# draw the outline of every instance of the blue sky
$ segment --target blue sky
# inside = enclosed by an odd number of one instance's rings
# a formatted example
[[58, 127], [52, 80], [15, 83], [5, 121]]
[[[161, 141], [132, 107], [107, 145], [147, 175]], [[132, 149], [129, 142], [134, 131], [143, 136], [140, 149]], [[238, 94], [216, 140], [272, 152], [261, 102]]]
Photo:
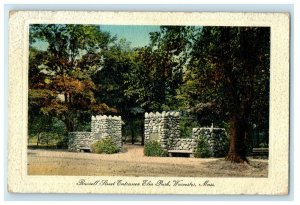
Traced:
[[149, 34], [149, 32], [159, 31], [159, 26], [149, 26], [141, 25], [143, 26], [137, 25], [100, 25], [100, 30], [109, 32], [112, 36], [117, 35], [119, 39], [124, 37], [127, 41], [131, 42], [131, 47], [139, 47], [147, 45], [150, 41]]
[[[159, 26], [155, 26], [135, 25], [99, 25], [101, 30], [103, 31], [107, 31], [108, 32], [113, 36], [117, 35], [118, 39], [124, 38], [129, 42], [131, 42], [130, 46], [133, 48], [136, 47], [142, 47], [146, 45], [150, 42], [149, 33], [150, 32], [160, 31]], [[40, 41], [37, 42], [33, 45], [40, 50], [46, 50], [48, 45], [48, 43]]]

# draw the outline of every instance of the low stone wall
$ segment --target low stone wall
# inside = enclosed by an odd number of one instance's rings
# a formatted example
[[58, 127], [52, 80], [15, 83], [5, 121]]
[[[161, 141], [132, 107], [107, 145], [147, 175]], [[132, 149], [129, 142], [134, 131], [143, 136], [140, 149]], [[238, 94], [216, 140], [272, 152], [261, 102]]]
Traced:
[[98, 140], [103, 139], [107, 137], [112, 137], [113, 142], [114, 141], [118, 148], [122, 147], [122, 123], [121, 117], [115, 116], [114, 117], [110, 116], [102, 115], [104, 116], [92, 116], [91, 125], [91, 132], [71, 132], [69, 133], [68, 144], [68, 149], [71, 151], [79, 151], [83, 149], [90, 149], [90, 146]]
[[194, 152], [198, 144], [200, 138], [204, 139], [208, 144], [211, 151], [212, 156], [219, 156], [224, 154], [226, 147], [227, 138], [226, 134], [225, 129], [219, 128], [193, 128], [193, 130], [191, 138], [180, 138], [180, 129], [179, 125], [180, 121], [180, 112], [168, 111], [170, 112], [154, 113], [145, 113], [145, 129], [144, 133], [145, 137], [145, 143], [152, 141], [156, 141], [160, 142], [162, 148], [167, 151], [170, 150], [176, 150], [178, 151], [183, 150], [187, 151]]
[[227, 138], [225, 129], [221, 128], [193, 128], [192, 137], [193, 139], [198, 140], [201, 138], [205, 140], [209, 145], [212, 156], [216, 157], [221, 155], [228, 150], [226, 150], [226, 148]]
[[173, 138], [172, 146], [168, 149], [173, 150], [185, 150], [192, 151], [192, 153], [197, 146], [197, 141], [195, 139], [191, 139], [187, 138], [189, 139], [179, 138], [175, 138], [174, 140]]
[[91, 132], [69, 132], [68, 135], [68, 149], [71, 151], [79, 151], [83, 149], [90, 149], [90, 145], [94, 143], [96, 140], [95, 134]]

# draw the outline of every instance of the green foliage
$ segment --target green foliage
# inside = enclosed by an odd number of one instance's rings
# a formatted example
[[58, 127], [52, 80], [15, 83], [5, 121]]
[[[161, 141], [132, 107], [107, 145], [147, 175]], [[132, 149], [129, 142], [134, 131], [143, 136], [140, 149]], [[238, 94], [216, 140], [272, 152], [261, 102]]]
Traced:
[[136, 63], [134, 60], [134, 52], [129, 46], [129, 44], [126, 40], [122, 39], [114, 42], [108, 46], [106, 50], [102, 51], [103, 63], [100, 69], [91, 76], [97, 88], [94, 93], [95, 93], [95, 98], [99, 101], [104, 102], [115, 108], [122, 117], [122, 119], [125, 123], [123, 131], [123, 135], [125, 140], [131, 137], [131, 143], [135, 143], [138, 137], [142, 136], [141, 125], [143, 123], [141, 119], [145, 111], [140, 103], [136, 101], [137, 100], [130, 95], [127, 95], [126, 89], [128, 89], [129, 84], [137, 78], [140, 77], [135, 75], [134, 70]]
[[230, 143], [229, 138], [226, 138], [226, 140], [223, 145], [222, 148], [223, 149], [216, 150], [214, 154], [214, 157], [224, 157], [228, 154], [230, 146]]
[[120, 112], [124, 112], [134, 104], [129, 99], [125, 97], [124, 88], [125, 90], [124, 81], [125, 81], [124, 76], [131, 70], [133, 62], [131, 60], [131, 50], [126, 46], [126, 42], [122, 41], [118, 41], [111, 45], [105, 50], [101, 52], [102, 57], [101, 58], [105, 59], [102, 63], [101, 68], [91, 75], [92, 78], [97, 87], [95, 91], [95, 97], [100, 101], [105, 102], [111, 106], [116, 108]]
[[154, 156], [165, 157], [167, 156], [167, 152], [163, 150], [159, 142], [155, 141], [150, 141], [145, 144], [144, 151], [144, 155], [147, 156]]
[[177, 110], [178, 104], [178, 100], [176, 97], [177, 89], [183, 84], [183, 71], [187, 61], [193, 35], [195, 34], [194, 27], [170, 26], [161, 26], [159, 32], [153, 32], [149, 33], [151, 41], [149, 45], [144, 47], [135, 49], [132, 55], [132, 58], [135, 63], [130, 72], [125, 77], [125, 86], [126, 84], [125, 94], [139, 104], [143, 108], [148, 111]]
[[29, 115], [28, 128], [28, 145], [33, 146], [55, 146], [58, 148], [63, 149], [61, 148], [66, 148], [66, 143], [65, 126], [63, 122], [57, 118], [45, 115], [37, 114], [35, 115]]
[[100, 140], [91, 145], [91, 151], [95, 153], [102, 153], [111, 154], [116, 153], [120, 151], [111, 137], [106, 137], [108, 138], [102, 139]]
[[132, 119], [128, 119], [123, 127], [123, 131], [122, 134], [124, 138], [123, 139], [125, 143], [129, 143], [133, 144], [140, 141], [139, 140], [138, 137], [140, 137], [144, 134], [143, 131], [144, 121], [142, 120]]
[[[269, 80], [269, 48], [270, 44], [269, 35], [270, 31], [269, 28], [259, 28], [219, 27], [203, 27], [193, 46], [189, 68], [186, 74], [186, 81], [182, 93], [187, 94], [186, 97], [193, 100], [189, 100], [190, 106], [194, 108], [193, 111], [199, 113], [203, 113], [206, 109], [215, 110], [220, 114], [216, 118], [222, 115], [227, 117], [235, 110], [240, 109], [238, 112], [251, 117], [253, 121], [262, 120], [262, 116], [267, 123], [269, 115], [265, 112], [268, 110]], [[212, 107], [202, 106], [198, 106], [204, 103], [211, 103]], [[254, 112], [249, 113], [249, 109], [253, 110]], [[224, 122], [228, 119], [223, 118]]]
[[[65, 125], [66, 131], [74, 131], [78, 123], [82, 120], [81, 116], [87, 113], [91, 114], [96, 113], [114, 112], [117, 111], [104, 103], [96, 100], [94, 94], [96, 87], [90, 76], [102, 65], [101, 56], [101, 51], [106, 48], [111, 39], [109, 34], [101, 31], [98, 26], [90, 25], [56, 24], [32, 24], [29, 29], [30, 50], [29, 59], [29, 115], [32, 116], [41, 114], [59, 118]], [[37, 45], [45, 45], [42, 49]]]
[[58, 149], [66, 149], [67, 147], [67, 142], [65, 136], [54, 132], [41, 132], [38, 134], [33, 134], [29, 135], [28, 144], [28, 146], [33, 147], [37, 147], [35, 148], [42, 147], [54, 147]]
[[56, 145], [58, 149], [67, 149], [68, 147], [68, 138], [65, 136], [64, 136], [61, 138], [60, 139], [57, 143]]
[[[187, 84], [183, 86], [181, 93], [186, 93], [186, 98], [189, 103], [192, 112], [198, 114], [201, 124], [205, 124], [201, 121], [210, 121], [220, 124], [224, 121], [229, 122], [233, 145], [236, 147], [236, 154], [245, 158], [246, 149], [245, 133], [249, 134], [254, 125], [258, 125], [259, 129], [268, 132], [269, 122], [269, 96], [270, 44], [270, 28], [258, 27], [203, 27], [193, 46], [190, 62], [188, 66], [187, 79]], [[207, 120], [207, 116], [211, 116]]]
[[199, 127], [199, 123], [195, 119], [191, 118], [181, 118], [179, 126], [180, 126], [180, 137], [183, 138], [191, 138], [192, 136], [192, 129], [198, 127]]
[[208, 142], [205, 141], [203, 137], [200, 137], [198, 141], [197, 146], [194, 152], [194, 156], [197, 158], [207, 158], [212, 156], [212, 155]]

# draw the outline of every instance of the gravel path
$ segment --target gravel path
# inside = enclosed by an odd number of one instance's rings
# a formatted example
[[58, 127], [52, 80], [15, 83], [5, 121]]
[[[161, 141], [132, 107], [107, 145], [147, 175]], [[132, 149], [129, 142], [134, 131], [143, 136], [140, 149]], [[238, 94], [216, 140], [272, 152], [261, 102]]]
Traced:
[[133, 145], [124, 145], [126, 152], [109, 155], [105, 154], [83, 153], [77, 153], [65, 151], [47, 150], [34, 150], [28, 149], [28, 175], [58, 175], [87, 176], [91, 175], [106, 176], [173, 176], [196, 177], [227, 177], [231, 176], [262, 177], [267, 177], [268, 169], [268, 161], [266, 160], [250, 159], [250, 164], [236, 164], [228, 162], [220, 158], [198, 159], [200, 158], [166, 157], [147, 157], [143, 155], [143, 146]]

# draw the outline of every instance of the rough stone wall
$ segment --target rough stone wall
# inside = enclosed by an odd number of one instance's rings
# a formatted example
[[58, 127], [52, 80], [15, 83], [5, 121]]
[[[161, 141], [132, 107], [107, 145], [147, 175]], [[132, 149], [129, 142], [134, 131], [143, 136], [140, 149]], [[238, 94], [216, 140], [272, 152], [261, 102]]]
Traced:
[[173, 141], [175, 138], [179, 138], [180, 136], [179, 121], [180, 123], [180, 113], [178, 112], [172, 112], [174, 111], [167, 112], [163, 111], [162, 113], [157, 113], [159, 112], [154, 113], [150, 112], [150, 113], [145, 112], [145, 125], [144, 129], [145, 141], [146, 144], [149, 141], [156, 140], [160, 142], [163, 149], [166, 150], [170, 149], [172, 147]]
[[122, 121], [120, 116], [108, 116], [104, 115], [102, 116], [95, 116], [97, 117], [92, 116], [91, 127], [91, 131], [94, 133], [101, 133], [101, 138], [105, 138], [109, 136], [112, 137], [112, 138], [118, 147], [121, 148], [122, 144]]
[[98, 140], [105, 138], [109, 136], [112, 137], [113, 140], [119, 149], [120, 148], [122, 147], [122, 121], [120, 115], [119, 117], [115, 116], [113, 116], [115, 117], [103, 115], [105, 116], [92, 116], [91, 125], [91, 132], [70, 132], [69, 134], [68, 149], [71, 151], [79, 151], [82, 149], [89, 149], [92, 144]]
[[171, 112], [153, 113], [145, 113], [145, 128], [144, 126], [145, 143], [154, 140], [159, 141], [161, 145], [164, 150], [185, 150], [189, 151], [194, 152], [197, 146], [198, 142], [200, 138], [204, 139], [209, 145], [210, 151], [211, 149], [212, 156], [218, 156], [225, 151], [226, 147], [227, 138], [226, 134], [225, 129], [221, 128], [193, 128], [193, 130], [191, 138], [180, 138], [180, 130], [179, 126], [180, 120], [180, 116], [179, 112]]
[[180, 138], [176, 138], [174, 139], [173, 140], [172, 147], [169, 148], [172, 150], [186, 150], [194, 152], [194, 150], [197, 146], [197, 141], [195, 139], [191, 139], [187, 138], [189, 139]]
[[68, 136], [68, 149], [71, 151], [79, 151], [85, 149], [90, 149], [90, 145], [97, 141], [97, 135], [99, 138], [99, 133], [85, 132], [70, 132]]
[[225, 129], [221, 128], [193, 128], [192, 137], [193, 139], [198, 140], [201, 138], [205, 140], [209, 145], [212, 156], [219, 156], [223, 153], [227, 151], [226, 148], [227, 138]]

